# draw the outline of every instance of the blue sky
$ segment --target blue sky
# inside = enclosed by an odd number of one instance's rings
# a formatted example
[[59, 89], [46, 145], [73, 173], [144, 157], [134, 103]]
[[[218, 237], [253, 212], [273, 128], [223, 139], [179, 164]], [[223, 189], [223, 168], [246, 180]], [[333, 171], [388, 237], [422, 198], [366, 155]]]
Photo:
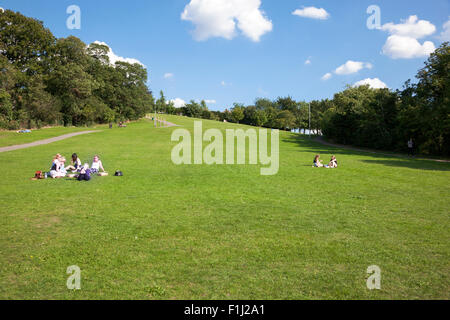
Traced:
[[[149, 86], [156, 96], [161, 88], [169, 99], [207, 99], [210, 110], [224, 110], [236, 102], [250, 104], [258, 97], [274, 98], [289, 95], [298, 100], [330, 98], [347, 85], [369, 78], [372, 84], [380, 81], [392, 89], [400, 88], [407, 79], [412, 78], [423, 65], [429, 51], [449, 38], [450, 0], [421, 1], [417, 0], [376, 1], [356, 0], [325, 1], [313, 0], [138, 0], [123, 1], [89, 0], [0, 0], [0, 7], [13, 10], [40, 20], [58, 37], [77, 36], [86, 43], [101, 41], [107, 43], [118, 56], [137, 59], [149, 69]], [[66, 8], [71, 5], [78, 5], [81, 10], [81, 30], [68, 30]], [[370, 15], [365, 12], [370, 5], [378, 5], [381, 10], [381, 29], [368, 30], [366, 22]], [[332, 76], [326, 80], [322, 77], [328, 73]], [[298, 16], [292, 13], [299, 8]]]

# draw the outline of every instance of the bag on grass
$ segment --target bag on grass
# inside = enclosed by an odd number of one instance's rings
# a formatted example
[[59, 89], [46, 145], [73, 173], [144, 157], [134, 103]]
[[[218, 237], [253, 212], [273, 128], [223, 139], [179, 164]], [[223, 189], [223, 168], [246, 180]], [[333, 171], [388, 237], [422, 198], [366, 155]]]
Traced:
[[39, 179], [45, 179], [44, 174], [42, 171], [36, 171], [35, 175], [35, 179], [41, 180]]
[[124, 174], [120, 171], [116, 171], [115, 174], [116, 177], [122, 177], [123, 175]]

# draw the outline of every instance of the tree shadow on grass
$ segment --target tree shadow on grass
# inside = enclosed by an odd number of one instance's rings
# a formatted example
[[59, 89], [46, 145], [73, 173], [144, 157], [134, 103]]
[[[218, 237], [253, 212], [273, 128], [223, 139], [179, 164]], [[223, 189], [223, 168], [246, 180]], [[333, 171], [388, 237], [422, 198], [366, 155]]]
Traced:
[[450, 171], [450, 163], [440, 162], [429, 160], [425, 160], [410, 158], [405, 155], [386, 154], [367, 151], [353, 150], [340, 147], [328, 146], [322, 144], [316, 141], [312, 138], [302, 136], [295, 134], [293, 134], [283, 139], [283, 142], [297, 144], [299, 148], [301, 148], [303, 152], [311, 152], [312, 156], [311, 161], [315, 154], [328, 155], [336, 155], [339, 159], [339, 155], [359, 156], [375, 158], [372, 160], [359, 160], [368, 164], [375, 164], [395, 167], [435, 171]]
[[348, 149], [340, 147], [330, 146], [324, 145], [318, 142], [313, 138], [304, 137], [297, 134], [292, 134], [282, 140], [283, 142], [288, 143], [295, 144], [304, 152], [310, 152], [313, 156], [317, 154], [323, 155], [327, 154], [334, 155], [350, 155], [371, 156], [377, 158], [385, 158], [386, 156], [381, 154], [366, 152], [355, 150]]
[[411, 160], [398, 158], [397, 159], [387, 160], [389, 159], [383, 160], [360, 160], [363, 162], [369, 164], [374, 164], [387, 166], [394, 167], [406, 168], [422, 170], [437, 171], [450, 171], [450, 164], [446, 163], [441, 163], [435, 162], [428, 160], [419, 160], [409, 159]]

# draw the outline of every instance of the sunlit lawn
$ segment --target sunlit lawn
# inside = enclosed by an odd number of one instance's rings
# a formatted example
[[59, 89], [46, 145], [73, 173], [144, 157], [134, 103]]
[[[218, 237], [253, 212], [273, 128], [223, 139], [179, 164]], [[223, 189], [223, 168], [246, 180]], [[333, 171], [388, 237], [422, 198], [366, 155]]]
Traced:
[[[324, 147], [295, 134], [280, 133], [280, 172], [274, 176], [260, 176], [260, 166], [175, 166], [171, 160], [171, 134], [176, 128], [155, 129], [150, 122], [143, 120], [122, 129], [116, 128], [43, 146], [0, 154], [0, 162], [3, 172], [0, 187], [0, 298], [5, 299], [416, 299], [450, 298], [449, 270], [450, 266], [450, 164], [387, 157]], [[54, 154], [59, 153], [69, 157], [74, 151], [86, 162], [98, 153], [109, 172], [121, 169], [125, 177], [109, 176], [82, 183], [65, 179], [34, 181], [30, 180], [36, 170], [47, 169]], [[376, 264], [382, 269], [382, 290], [369, 291], [366, 286], [367, 268]], [[66, 268], [77, 264], [82, 270], [82, 290], [68, 291]], [[318, 152], [325, 161], [334, 153], [339, 160], [340, 168], [333, 170], [311, 168], [313, 158]], [[193, 119], [172, 116], [167, 119], [188, 129], [193, 130]], [[27, 136], [4, 138], [0, 132], [2, 146], [26, 142]], [[236, 125], [204, 121], [204, 128], [238, 128]], [[54, 129], [55, 135], [68, 133], [62, 128]]]

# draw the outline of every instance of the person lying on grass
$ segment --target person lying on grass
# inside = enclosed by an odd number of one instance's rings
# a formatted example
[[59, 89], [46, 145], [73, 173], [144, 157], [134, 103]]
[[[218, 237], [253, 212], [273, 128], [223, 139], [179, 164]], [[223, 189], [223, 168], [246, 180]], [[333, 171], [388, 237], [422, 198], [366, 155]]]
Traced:
[[62, 161], [63, 157], [62, 158], [61, 154], [57, 154], [54, 158], [52, 164], [52, 166], [50, 170], [50, 177], [54, 179], [61, 178], [65, 177], [65, 170], [60, 170], [65, 167]]
[[91, 172], [94, 173], [99, 173], [100, 171], [105, 172], [105, 170], [102, 164], [102, 161], [98, 158], [100, 157], [96, 155], [93, 160], [93, 162], [91, 168]]
[[76, 153], [75, 152], [72, 156], [71, 165], [67, 167], [66, 168], [67, 171], [71, 171], [74, 173], [78, 172], [81, 170], [82, 166], [81, 160], [78, 157]]
[[77, 178], [78, 181], [90, 181], [91, 179], [91, 173], [92, 173], [88, 163], [87, 163], [82, 167], [81, 168], [80, 173]]

